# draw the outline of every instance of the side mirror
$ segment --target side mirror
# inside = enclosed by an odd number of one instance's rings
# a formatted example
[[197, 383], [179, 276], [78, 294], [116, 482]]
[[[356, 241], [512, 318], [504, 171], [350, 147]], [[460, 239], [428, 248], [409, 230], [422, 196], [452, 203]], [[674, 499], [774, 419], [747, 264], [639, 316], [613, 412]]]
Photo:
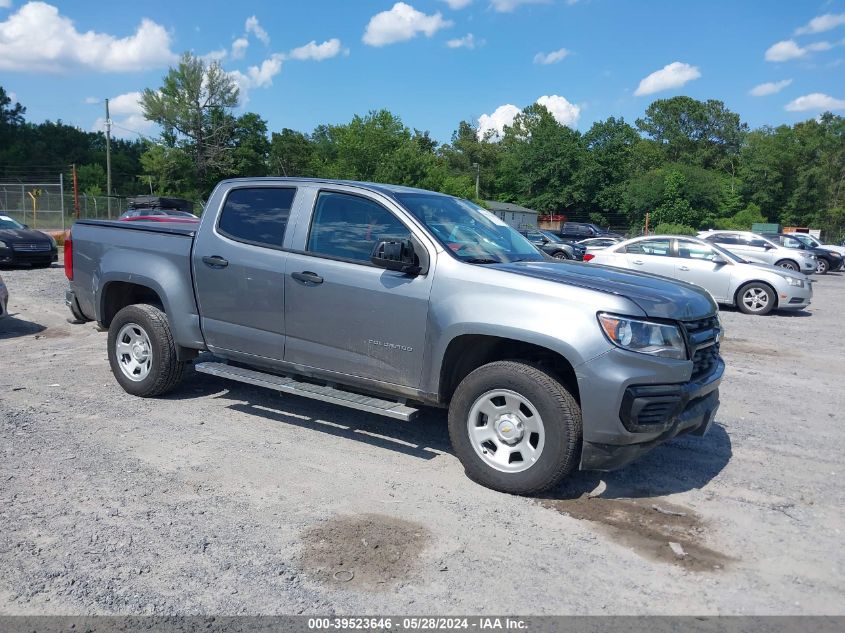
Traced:
[[767, 243], [763, 246], [766, 251], [774, 249], [775, 247], [774, 245]]
[[29, 229], [29, 225], [25, 224], [22, 225], [24, 229]]
[[418, 275], [421, 271], [414, 249], [413, 242], [409, 239], [402, 240], [381, 241], [377, 243], [372, 252], [370, 260], [373, 265], [382, 268], [411, 275]]

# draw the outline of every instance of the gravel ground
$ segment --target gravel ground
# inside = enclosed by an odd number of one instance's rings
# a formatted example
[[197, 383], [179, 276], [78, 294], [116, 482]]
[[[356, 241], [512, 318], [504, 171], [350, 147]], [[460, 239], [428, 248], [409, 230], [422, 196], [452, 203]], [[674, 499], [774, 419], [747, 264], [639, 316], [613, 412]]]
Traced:
[[807, 312], [756, 318], [724, 309], [726, 372], [718, 421], [708, 437], [676, 439], [627, 468], [611, 474], [579, 473], [543, 500], [505, 496], [472, 484], [449, 449], [444, 412], [430, 410], [414, 423], [401, 423], [189, 372], [180, 389], [161, 400], [142, 400], [125, 394], [113, 379], [106, 358], [106, 336], [91, 325], [68, 324], [61, 266], [46, 270], [2, 271], [11, 294], [10, 317], [0, 324], [0, 614], [210, 614], [379, 613], [402, 614], [845, 614], [841, 413], [843, 409], [845, 275], [833, 274], [817, 279], [814, 303]]

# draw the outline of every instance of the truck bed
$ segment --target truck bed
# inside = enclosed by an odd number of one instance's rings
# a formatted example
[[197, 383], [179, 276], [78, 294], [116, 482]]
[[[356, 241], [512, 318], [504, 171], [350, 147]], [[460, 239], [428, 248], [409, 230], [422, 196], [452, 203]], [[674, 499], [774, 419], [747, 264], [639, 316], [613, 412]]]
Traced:
[[194, 223], [167, 223], [82, 220], [74, 224], [71, 231], [74, 257], [74, 275], [71, 286], [80, 310], [88, 318], [107, 325], [113, 315], [109, 302], [121, 293], [131, 292], [133, 284], [151, 289], [158, 295], [148, 299], [162, 305], [171, 317], [173, 330], [179, 344], [190, 348], [201, 349], [204, 345], [194, 293], [191, 260], [193, 241], [198, 225]]

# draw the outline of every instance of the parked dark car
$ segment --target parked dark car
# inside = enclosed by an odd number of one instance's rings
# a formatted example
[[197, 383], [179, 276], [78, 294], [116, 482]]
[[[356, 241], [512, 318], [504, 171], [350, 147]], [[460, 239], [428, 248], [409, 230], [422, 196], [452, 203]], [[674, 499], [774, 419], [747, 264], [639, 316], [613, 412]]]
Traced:
[[829, 271], [836, 271], [842, 268], [843, 264], [843, 257], [838, 253], [832, 250], [821, 247], [812, 247], [791, 235], [780, 233], [764, 233], [763, 236], [787, 248], [793, 248], [808, 251], [817, 256], [817, 264], [816, 273], [821, 274], [825, 274]]
[[604, 229], [592, 223], [570, 222], [565, 222], [558, 234], [559, 237], [568, 240], [578, 241], [589, 238], [598, 237], [613, 237], [622, 238], [622, 235]]
[[48, 267], [58, 259], [56, 241], [50, 235], [30, 228], [7, 216], [0, 215], [0, 265], [19, 265], [28, 264], [34, 267]]
[[553, 232], [541, 229], [523, 229], [518, 231], [541, 250], [547, 254], [557, 259], [564, 259], [582, 261], [586, 248], [585, 246], [575, 243], [565, 241]]

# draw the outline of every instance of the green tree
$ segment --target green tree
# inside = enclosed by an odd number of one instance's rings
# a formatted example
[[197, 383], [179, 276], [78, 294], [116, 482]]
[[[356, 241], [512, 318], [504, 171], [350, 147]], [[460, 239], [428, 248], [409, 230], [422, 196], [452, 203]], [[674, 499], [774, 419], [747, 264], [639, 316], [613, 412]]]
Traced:
[[268, 136], [267, 122], [257, 114], [249, 112], [235, 119], [231, 140], [230, 163], [228, 170], [232, 175], [241, 177], [260, 176], [268, 175], [268, 163], [271, 145]]
[[[239, 91], [232, 78], [222, 68], [218, 62], [208, 63], [190, 53], [185, 53], [176, 67], [170, 68], [159, 89], [144, 89], [141, 100], [144, 116], [162, 127], [162, 140], [166, 146], [178, 148], [192, 156], [196, 188], [206, 191], [210, 189], [218, 173], [227, 169], [230, 159], [227, 155], [236, 123], [230, 112], [238, 103]], [[148, 165], [158, 161], [147, 161]]]
[[517, 115], [512, 126], [506, 126], [501, 143], [503, 154], [497, 181], [501, 190], [499, 197], [510, 201], [522, 203], [545, 214], [560, 213], [583, 201], [583, 192], [576, 177], [585, 156], [579, 133], [559, 123], [543, 105], [533, 104]]
[[669, 162], [683, 162], [703, 167], [723, 170], [731, 175], [735, 174], [744, 137], [748, 129], [747, 124], [741, 122], [739, 115], [729, 110], [722, 101], [714, 100], [700, 101], [684, 96], [658, 100], [649, 105], [643, 118], [637, 119], [637, 127], [662, 147]]
[[313, 142], [308, 135], [285, 127], [281, 132], [273, 132], [271, 137], [269, 157], [269, 174], [291, 177], [295, 176], [306, 177], [315, 175], [312, 164], [315, 151]]
[[640, 137], [636, 130], [622, 119], [611, 118], [594, 123], [588, 132], [584, 134], [583, 140], [586, 152], [579, 175], [584, 192], [585, 200], [595, 208], [607, 211], [619, 211], [623, 206], [626, 180], [633, 173], [635, 152], [640, 143]]

